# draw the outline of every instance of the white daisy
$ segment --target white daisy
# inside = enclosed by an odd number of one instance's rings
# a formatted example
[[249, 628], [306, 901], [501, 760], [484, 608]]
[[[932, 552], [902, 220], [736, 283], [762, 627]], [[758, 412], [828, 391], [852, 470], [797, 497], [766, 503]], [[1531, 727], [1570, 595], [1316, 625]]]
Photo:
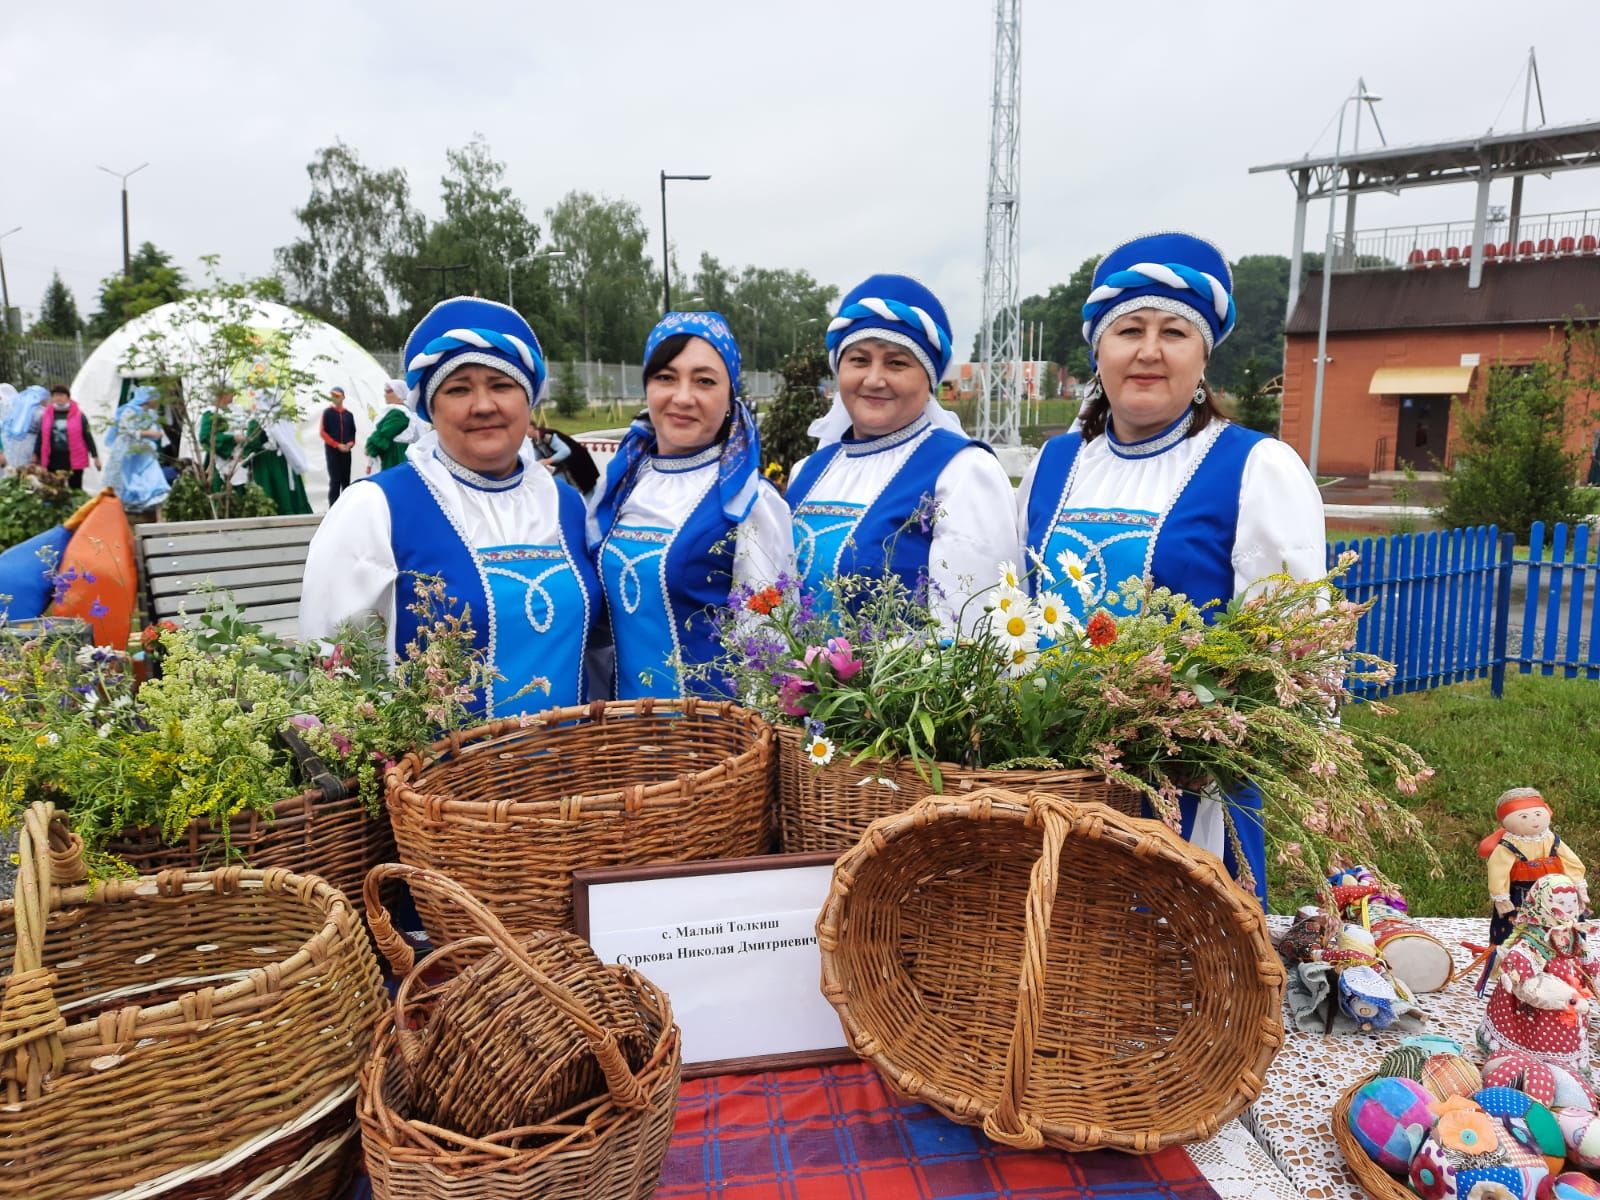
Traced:
[[1085, 605], [1089, 603], [1096, 587], [1096, 577], [1089, 569], [1084, 560], [1071, 550], [1064, 550], [1056, 557], [1065, 577], [1077, 590]]
[[818, 735], [811, 737], [806, 746], [807, 758], [814, 767], [822, 767], [828, 765], [832, 760], [836, 749], [834, 743], [826, 737]]
[[1027, 558], [1031, 565], [1032, 569], [1042, 572], [1046, 569], [1046, 562], [1042, 554], [1030, 547], [1025, 547]]
[[1011, 649], [1007, 666], [1008, 674], [1015, 679], [1031, 673], [1038, 660], [1040, 654], [1036, 648], [1022, 647]]
[[1019, 589], [1006, 586], [1002, 584], [995, 589], [987, 610], [1002, 619], [1016, 612], [1026, 612], [1029, 602], [1026, 593]]
[[1032, 650], [1037, 648], [1039, 636], [1037, 613], [1031, 604], [1017, 607], [1006, 613], [992, 613], [989, 618], [990, 628], [1004, 650], [1010, 652], [1022, 648]]
[[1021, 590], [1021, 577], [1015, 564], [1009, 560], [1000, 562], [1000, 589], [1016, 591]]
[[1081, 633], [1081, 628], [1076, 620], [1068, 610], [1060, 596], [1052, 592], [1044, 592], [1039, 596], [1036, 606], [1040, 630], [1043, 635], [1058, 641], [1063, 638], [1068, 628]]

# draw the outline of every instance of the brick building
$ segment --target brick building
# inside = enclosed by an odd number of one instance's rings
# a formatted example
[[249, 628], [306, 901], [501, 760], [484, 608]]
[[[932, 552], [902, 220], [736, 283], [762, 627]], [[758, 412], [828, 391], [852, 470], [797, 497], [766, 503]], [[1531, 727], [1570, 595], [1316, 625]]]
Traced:
[[[1560, 346], [1567, 320], [1600, 317], [1600, 255], [1573, 253], [1487, 263], [1477, 288], [1468, 288], [1465, 270], [1442, 265], [1334, 273], [1331, 286], [1319, 470], [1332, 475], [1383, 475], [1409, 467], [1425, 473], [1448, 463], [1458, 431], [1461, 406], [1480, 396], [1492, 362], [1528, 363]], [[1320, 275], [1312, 274], [1287, 321], [1280, 436], [1309, 460], [1321, 285]], [[1578, 392], [1572, 397], [1571, 448], [1587, 461], [1596, 421], [1600, 421], [1600, 397]]]

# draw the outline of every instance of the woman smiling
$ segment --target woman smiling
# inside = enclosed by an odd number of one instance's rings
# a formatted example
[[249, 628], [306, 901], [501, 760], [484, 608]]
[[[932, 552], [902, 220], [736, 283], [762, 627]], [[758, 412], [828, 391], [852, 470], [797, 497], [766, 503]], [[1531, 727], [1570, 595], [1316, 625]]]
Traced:
[[531, 405], [541, 399], [548, 373], [535, 333], [513, 309], [488, 301], [460, 296], [437, 305], [412, 332], [405, 349], [407, 390], [433, 429], [414, 444], [403, 463], [350, 487], [319, 528], [308, 553], [300, 610], [301, 637], [328, 638], [345, 621], [371, 615], [386, 621], [390, 653], [415, 637], [418, 623], [408, 607], [412, 586], [401, 577], [442, 577], [452, 610], [468, 612], [476, 642], [500, 677], [475, 699], [474, 709], [486, 717], [512, 715], [587, 700], [584, 662], [590, 628], [599, 607], [599, 587], [585, 549], [584, 506], [577, 493], [535, 466], [528, 435]]

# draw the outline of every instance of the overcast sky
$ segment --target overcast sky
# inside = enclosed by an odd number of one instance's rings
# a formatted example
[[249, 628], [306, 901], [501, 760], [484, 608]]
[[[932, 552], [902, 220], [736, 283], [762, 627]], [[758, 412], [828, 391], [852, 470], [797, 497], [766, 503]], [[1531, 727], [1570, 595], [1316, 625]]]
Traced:
[[[46, 3], [11, 0], [0, 9], [0, 230], [23, 226], [1, 245], [13, 303], [33, 312], [57, 268], [87, 315], [121, 257], [118, 182], [95, 168], [150, 165], [130, 181], [133, 244], [151, 239], [197, 278], [202, 254], [219, 254], [228, 277], [270, 271], [273, 250], [297, 236], [293, 209], [307, 198], [306, 163], [317, 149], [341, 137], [372, 167], [403, 166], [419, 208], [435, 216], [445, 150], [482, 131], [535, 218], [575, 187], [637, 201], [659, 247], [658, 171], [712, 173], [711, 183], [672, 185], [670, 233], [686, 268], [707, 250], [730, 266], [798, 267], [844, 290], [872, 271], [919, 275], [945, 300], [963, 350], [980, 319], [994, 7], [986, 0], [712, 0], [684, 6], [634, 0], [484, 2]], [[1550, 124], [1600, 118], [1600, 7], [1594, 0], [1338, 3], [1025, 0], [1022, 16], [1022, 294], [1063, 281], [1079, 261], [1139, 232], [1181, 227], [1213, 238], [1229, 256], [1290, 251], [1293, 194], [1285, 175], [1249, 176], [1248, 167], [1333, 149], [1329, 120], [1360, 74], [1383, 99], [1378, 114], [1390, 143], [1442, 140], [1520, 126], [1525, 50], [1535, 43]], [[1464, 185], [1361, 200], [1357, 226], [1472, 218], [1473, 189]], [[1525, 213], [1600, 207], [1600, 170], [1528, 181]], [[1308, 244], [1321, 248], [1326, 207], [1309, 216]]]

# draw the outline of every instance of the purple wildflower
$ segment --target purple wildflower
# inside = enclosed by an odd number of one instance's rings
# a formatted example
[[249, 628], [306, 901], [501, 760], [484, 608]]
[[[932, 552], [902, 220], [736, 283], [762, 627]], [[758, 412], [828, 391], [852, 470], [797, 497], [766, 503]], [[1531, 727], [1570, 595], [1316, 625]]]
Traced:
[[92, 619], [101, 619], [105, 617], [109, 614], [109, 608], [104, 605], [97, 596], [91, 605], [88, 616]]

